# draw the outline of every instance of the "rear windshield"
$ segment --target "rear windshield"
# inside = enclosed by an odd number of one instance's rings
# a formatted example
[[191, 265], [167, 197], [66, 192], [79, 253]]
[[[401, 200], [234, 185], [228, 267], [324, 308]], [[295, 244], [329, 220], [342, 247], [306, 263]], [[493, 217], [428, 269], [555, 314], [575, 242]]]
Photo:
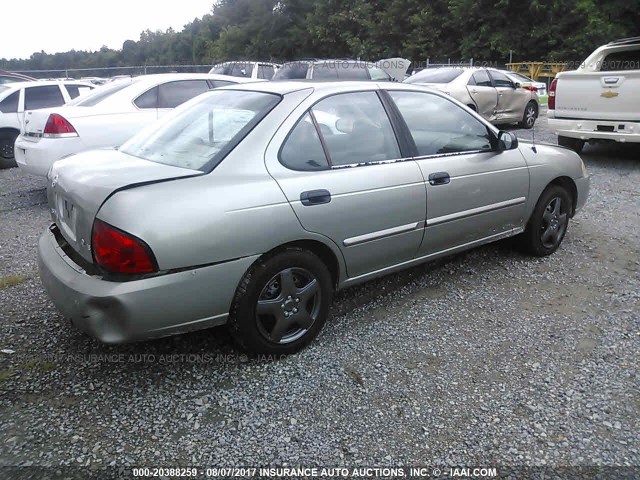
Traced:
[[273, 77], [273, 80], [296, 79], [304, 79], [306, 78], [309, 65], [307, 62], [295, 62], [286, 64], [277, 71]]
[[96, 105], [132, 84], [136, 80], [129, 78], [125, 79], [122, 79], [96, 88], [88, 94], [79, 96], [67, 104], [76, 106], [89, 107]]
[[419, 72], [405, 80], [405, 83], [424, 83], [445, 84], [452, 81], [463, 73], [463, 70], [458, 68], [434, 68], [432, 69], [426, 69]]
[[202, 95], [175, 110], [163, 120], [140, 132], [123, 145], [120, 150], [134, 156], [158, 163], [207, 172], [213, 169], [246, 135], [253, 127], [259, 123], [280, 100], [280, 96], [268, 93], [236, 90], [216, 90]]

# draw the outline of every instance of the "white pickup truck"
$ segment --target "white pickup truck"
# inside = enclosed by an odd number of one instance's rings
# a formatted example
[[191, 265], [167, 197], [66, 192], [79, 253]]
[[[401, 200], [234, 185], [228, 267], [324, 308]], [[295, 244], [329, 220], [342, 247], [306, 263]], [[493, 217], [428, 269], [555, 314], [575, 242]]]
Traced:
[[640, 36], [615, 41], [596, 49], [580, 66], [577, 70], [559, 73], [551, 84], [549, 91], [548, 118], [549, 127], [558, 135], [558, 144], [572, 149], [579, 153], [586, 142], [594, 143], [605, 141], [640, 143]]

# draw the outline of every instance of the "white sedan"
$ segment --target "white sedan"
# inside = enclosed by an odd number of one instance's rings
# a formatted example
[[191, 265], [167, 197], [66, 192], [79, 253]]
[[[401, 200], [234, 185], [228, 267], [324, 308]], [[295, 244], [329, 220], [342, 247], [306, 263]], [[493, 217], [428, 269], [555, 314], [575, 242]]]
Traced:
[[26, 112], [21, 132], [15, 143], [15, 158], [19, 168], [28, 173], [39, 176], [46, 176], [53, 162], [70, 155], [91, 149], [116, 148], [144, 127], [186, 101], [213, 88], [238, 83], [244, 83], [252, 80], [212, 74], [182, 73], [148, 75], [122, 79], [95, 89], [91, 94], [58, 108]]
[[0, 168], [8, 168], [15, 167], [14, 150], [14, 143], [20, 132], [21, 126], [24, 120], [25, 111], [60, 106], [82, 95], [88, 94], [95, 86], [87, 82], [75, 81], [35, 80], [33, 81], [23, 81], [8, 83], [0, 85]]

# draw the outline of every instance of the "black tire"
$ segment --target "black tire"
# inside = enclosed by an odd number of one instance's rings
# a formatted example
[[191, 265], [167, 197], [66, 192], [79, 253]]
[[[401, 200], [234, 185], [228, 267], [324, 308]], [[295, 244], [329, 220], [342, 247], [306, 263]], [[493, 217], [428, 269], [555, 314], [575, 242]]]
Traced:
[[519, 124], [520, 127], [526, 129], [531, 129], [535, 124], [535, 122], [538, 116], [538, 106], [534, 101], [530, 101], [526, 106], [524, 111], [522, 120]]
[[582, 151], [585, 144], [585, 141], [578, 139], [567, 137], [562, 136], [558, 136], [558, 145], [569, 148], [579, 154]]
[[[314, 253], [298, 248], [288, 248], [275, 254], [258, 260], [248, 271], [238, 286], [231, 309], [228, 322], [229, 331], [237, 343], [245, 350], [254, 354], [283, 355], [294, 353], [305, 347], [317, 336], [327, 319], [333, 293], [331, 276], [327, 267]], [[259, 303], [263, 312], [259, 314]]]
[[0, 134], [0, 169], [11, 168], [17, 166], [14, 155], [14, 144], [16, 139], [18, 135], [18, 132], [10, 131], [2, 131]]
[[572, 209], [572, 199], [570, 193], [564, 188], [558, 185], [550, 185], [541, 195], [536, 205], [521, 239], [523, 249], [534, 256], [546, 256], [555, 252], [559, 247], [567, 231]]

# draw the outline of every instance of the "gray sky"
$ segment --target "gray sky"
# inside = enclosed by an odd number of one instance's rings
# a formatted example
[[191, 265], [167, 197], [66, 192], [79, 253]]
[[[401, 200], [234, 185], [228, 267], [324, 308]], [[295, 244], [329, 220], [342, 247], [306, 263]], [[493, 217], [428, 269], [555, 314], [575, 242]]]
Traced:
[[165, 30], [170, 27], [177, 31], [181, 31], [184, 25], [210, 12], [215, 0], [181, 0], [177, 1], [147, 0], [67, 0], [63, 2], [48, 0], [29, 0], [25, 2], [14, 0], [3, 0], [0, 6], [0, 17], [2, 25], [0, 29], [0, 58], [29, 58], [32, 53], [43, 50], [47, 53], [65, 52], [73, 49], [93, 51], [98, 50], [104, 45], [114, 49], [120, 49], [125, 41], [129, 39], [137, 41], [141, 32], [145, 30]]

